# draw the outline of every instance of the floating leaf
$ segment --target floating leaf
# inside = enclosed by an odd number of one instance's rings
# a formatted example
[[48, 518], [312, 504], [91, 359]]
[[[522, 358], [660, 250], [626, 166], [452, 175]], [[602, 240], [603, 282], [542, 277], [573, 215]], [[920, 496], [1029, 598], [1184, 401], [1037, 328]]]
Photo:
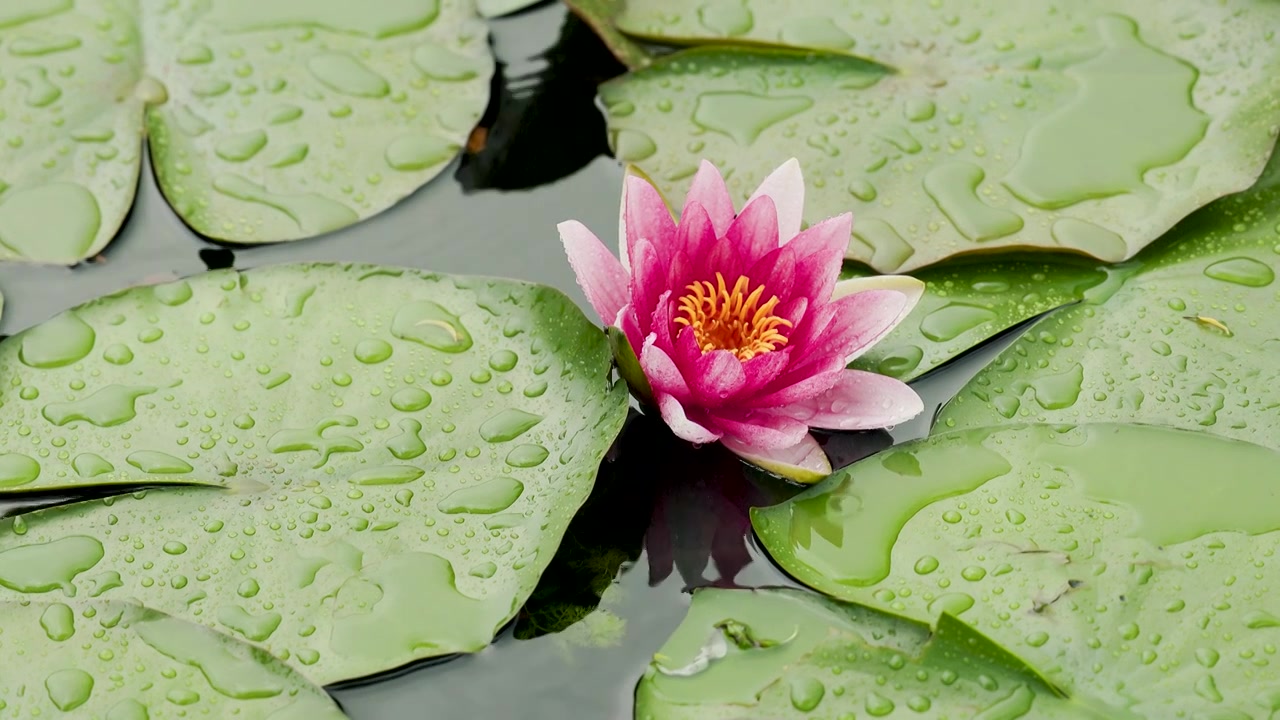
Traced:
[[493, 68], [484, 30], [470, 2], [384, 0], [356, 5], [338, 0], [278, 0], [265, 5], [251, 0], [125, 4], [45, 0], [7, 0], [0, 14], [0, 39], [9, 81], [0, 92], [0, 132], [6, 139], [0, 157], [0, 259], [71, 264], [98, 253], [118, 230], [131, 205], [141, 163], [139, 135], [150, 133], [152, 162], [162, 191], [187, 224], [206, 236], [243, 244], [304, 238], [335, 230], [381, 212], [431, 179], [453, 158], [486, 107]]
[[753, 523], [770, 555], [798, 580], [832, 596], [922, 622], [934, 623], [944, 613], [952, 614], [1019, 657], [1066, 691], [1110, 707], [1109, 717], [1250, 717], [1260, 703], [1267, 709], [1278, 686], [1266, 668], [1280, 622], [1274, 603], [1276, 575], [1267, 569], [1280, 541], [1280, 509], [1273, 500], [1280, 477], [1280, 455], [1271, 449], [1207, 434], [1137, 425], [1096, 425], [1074, 428], [1042, 426], [957, 431], [898, 447], [855, 465], [783, 505], [753, 511]]
[[701, 157], [711, 158], [730, 176], [731, 191], [741, 200], [783, 159], [798, 156], [806, 172], [809, 223], [852, 209], [857, 217], [848, 256], [884, 272], [913, 270], [953, 255], [1016, 248], [1064, 249], [1113, 262], [1129, 258], [1197, 207], [1251, 184], [1274, 145], [1280, 115], [1280, 6], [1262, 0], [1230, 0], [1209, 7], [1195, 0], [1074, 2], [1067, 6], [993, 0], [960, 2], [821, 0], [799, 9], [785, 0], [713, 0], [692, 6], [682, 0], [631, 0], [617, 23], [626, 32], [672, 42], [769, 44], [861, 54], [885, 65], [846, 55], [721, 46], [675, 53], [601, 88], [617, 156], [646, 170], [669, 197], [681, 197]]
[[[960, 259], [921, 270], [913, 275], [926, 283], [926, 290], [913, 312], [894, 331], [857, 360], [854, 366], [907, 380], [913, 379], [1029, 318], [1106, 290], [1109, 278], [1117, 281], [1124, 273], [1091, 261], [1076, 261], [1063, 257], [1050, 262], [1035, 258], [1019, 257], [998, 260]], [[864, 267], [849, 262], [841, 277], [860, 277], [873, 274]]]
[[185, 716], [266, 718], [274, 720], [341, 720], [346, 717], [326, 694], [269, 654], [216, 632], [134, 605], [109, 601], [77, 600], [26, 603], [0, 602], [0, 649], [12, 660], [9, 670], [0, 677], [0, 707], [11, 717], [87, 717], [126, 720]]
[[703, 590], [695, 592], [689, 614], [657, 655], [638, 686], [635, 717], [650, 720], [779, 720], [814, 717], [881, 717], [906, 710], [934, 717], [1010, 718], [1097, 718], [1087, 708], [1055, 696], [1035, 675], [966, 625], [945, 615], [933, 637], [923, 626], [859, 607], [846, 605], [795, 590]]
[[618, 31], [614, 24], [614, 19], [623, 4], [623, 0], [564, 0], [571, 11], [594, 29], [604, 43], [621, 63], [633, 70], [648, 66], [652, 60], [651, 54], [640, 44]]
[[220, 271], [165, 285], [137, 288], [82, 306], [0, 344], [0, 365], [9, 375], [0, 407], [6, 492], [170, 478], [219, 482], [220, 487], [168, 489], [41, 511], [0, 524], [0, 601], [58, 590], [79, 597], [128, 597], [158, 610], [252, 641], [323, 685], [397, 667], [419, 658], [481, 650], [529, 596], [577, 509], [588, 496], [598, 464], [626, 418], [626, 388], [611, 385], [606, 338], [561, 293], [513, 281], [452, 277], [377, 266], [291, 265], [244, 272]]
[[494, 18], [519, 12], [537, 4], [543, 0], [476, 0], [476, 6], [479, 13], [485, 18]]
[[1041, 322], [979, 375], [943, 410], [939, 428], [978, 427], [1009, 422], [1077, 423], [1119, 421], [1199, 429], [1280, 449], [1280, 422], [1274, 408], [1280, 405], [1280, 368], [1274, 360], [1280, 349], [1280, 296], [1273, 281], [1280, 265], [1280, 155], [1274, 157], [1262, 179], [1250, 191], [1220, 200], [1194, 214], [1118, 274], [1130, 276], [1110, 293], [1097, 293], [1095, 301], [1064, 310]]

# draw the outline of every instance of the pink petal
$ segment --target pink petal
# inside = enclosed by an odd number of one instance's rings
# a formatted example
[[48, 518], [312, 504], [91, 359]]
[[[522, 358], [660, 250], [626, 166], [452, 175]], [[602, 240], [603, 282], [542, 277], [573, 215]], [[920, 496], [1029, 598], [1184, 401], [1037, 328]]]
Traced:
[[755, 394], [761, 389], [773, 382], [791, 362], [791, 348], [784, 347], [775, 351], [759, 355], [741, 364], [745, 375], [745, 383], [738, 394], [745, 398]]
[[679, 400], [668, 394], [660, 392], [654, 392], [661, 415], [675, 435], [689, 442], [703, 444], [713, 442], [720, 439], [720, 434], [689, 418], [684, 407]]
[[814, 427], [841, 430], [861, 430], [890, 427], [914, 417], [923, 411], [923, 402], [914, 390], [901, 381], [874, 373], [854, 370], [845, 370], [838, 382], [824, 393], [810, 400], [780, 408], [775, 411]]
[[691, 204], [698, 204], [706, 211], [717, 237], [723, 236], [734, 219], [735, 213], [730, 195], [719, 171], [712, 163], [703, 160], [693, 180], [687, 195], [684, 209], [681, 215], [681, 224], [686, 221]]
[[871, 290], [844, 297], [829, 304], [836, 311], [824, 331], [809, 344], [805, 351], [805, 357], [814, 359], [834, 355], [841, 356], [846, 364], [853, 361], [891, 331], [900, 321], [907, 299], [903, 293], [893, 290]]
[[659, 297], [668, 289], [666, 282], [667, 278], [666, 263], [652, 242], [641, 238], [631, 248], [632, 265], [630, 283], [631, 300], [639, 315], [653, 314]]
[[802, 372], [794, 372], [789, 368], [762, 393], [752, 398], [750, 402], [752, 407], [761, 408], [781, 407], [804, 401], [822, 394], [832, 387], [840, 378], [845, 370], [843, 359], [838, 357], [830, 357], [820, 362], [812, 363]]
[[788, 242], [800, 232], [805, 192], [803, 178], [798, 160], [792, 158], [772, 172], [761, 184], [749, 199], [747, 204], [759, 197], [766, 196], [772, 198], [776, 207], [779, 236], [782, 243]]
[[733, 222], [724, 236], [733, 252], [736, 267], [741, 269], [731, 277], [726, 273], [726, 282], [732, 284], [739, 274], [769, 252], [779, 246], [779, 233], [778, 218], [773, 199], [766, 196], [750, 201]]
[[[675, 346], [675, 340], [672, 334], [675, 330], [673, 320], [674, 304], [671, 299], [672, 291], [665, 291], [657, 301], [652, 316], [648, 318], [648, 333], [655, 336], [655, 344], [665, 350], [669, 350]], [[645, 327], [645, 322], [641, 321], [641, 327]]]
[[926, 284], [918, 279], [904, 275], [876, 275], [867, 277], [840, 280], [836, 283], [831, 296], [831, 300], [870, 290], [895, 290], [903, 293], [906, 298], [906, 304], [900, 312], [899, 323], [914, 309], [926, 290]]
[[625, 333], [634, 351], [638, 354], [648, 333], [641, 329], [639, 318], [633, 306], [627, 304], [619, 313], [616, 323]]
[[787, 416], [763, 412], [735, 410], [725, 408], [708, 412], [717, 429], [726, 437], [747, 445], [764, 448], [785, 448], [801, 441], [809, 429], [805, 424]]
[[687, 204], [677, 231], [677, 250], [672, 257], [668, 267], [667, 286], [682, 294], [690, 283], [714, 277], [706, 261], [717, 243], [717, 233], [706, 210], [696, 202], [692, 201]]
[[770, 472], [795, 481], [807, 484], [815, 483], [830, 474], [832, 470], [829, 460], [814, 438], [807, 434], [801, 441], [789, 447], [778, 449], [757, 448], [726, 438], [721, 441], [725, 447], [746, 461]]
[[731, 352], [724, 350], [715, 350], [703, 354], [694, 361], [694, 372], [690, 379], [695, 398], [701, 406], [710, 408], [719, 406], [737, 394], [746, 383], [746, 375], [741, 361]]
[[625, 186], [624, 197], [625, 239], [628, 257], [633, 266], [636, 262], [635, 246], [641, 240], [646, 240], [653, 245], [659, 258], [668, 259], [674, 254], [676, 225], [667, 206], [658, 191], [645, 179], [629, 174], [624, 180]]
[[641, 367], [654, 390], [672, 396], [682, 403], [690, 398], [691, 393], [683, 375], [668, 354], [654, 343], [655, 338], [651, 335], [645, 342], [639, 357]]
[[846, 213], [813, 225], [798, 235], [786, 245], [794, 251], [797, 261], [794, 293], [819, 300], [830, 299], [842, 269], [842, 262], [849, 245], [852, 222], [852, 214]]
[[765, 289], [762, 295], [761, 305], [774, 295], [782, 299], [791, 297], [796, 276], [797, 256], [790, 246], [774, 247], [747, 270], [746, 274], [754, 285], [763, 285]]
[[605, 324], [613, 323], [629, 298], [627, 289], [629, 279], [619, 260], [579, 221], [567, 221], [559, 224], [558, 229], [570, 264], [589, 302]]

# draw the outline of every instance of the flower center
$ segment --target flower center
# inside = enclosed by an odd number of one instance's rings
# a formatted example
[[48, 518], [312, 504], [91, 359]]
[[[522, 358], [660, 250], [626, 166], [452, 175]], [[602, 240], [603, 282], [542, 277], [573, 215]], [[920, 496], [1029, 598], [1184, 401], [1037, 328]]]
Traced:
[[761, 284], [748, 293], [751, 281], [745, 276], [739, 276], [731, 289], [727, 286], [723, 275], [717, 271], [714, 284], [709, 281], [695, 282], [686, 287], [687, 292], [679, 299], [678, 317], [674, 318], [675, 323], [692, 329], [697, 343], [704, 353], [719, 349], [729, 351], [744, 361], [778, 349], [788, 343], [788, 338], [780, 332], [780, 328], [793, 326], [790, 321], [772, 313], [780, 301], [776, 295], [761, 303], [765, 288]]

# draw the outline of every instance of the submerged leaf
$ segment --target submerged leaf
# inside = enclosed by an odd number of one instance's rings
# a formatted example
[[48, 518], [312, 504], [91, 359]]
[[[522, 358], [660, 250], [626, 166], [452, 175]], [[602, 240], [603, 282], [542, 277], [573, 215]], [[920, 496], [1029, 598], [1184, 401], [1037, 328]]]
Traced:
[[7, 47], [6, 72], [12, 80], [0, 89], [0, 130], [8, 139], [0, 153], [0, 259], [71, 264], [98, 253], [116, 233], [131, 206], [142, 160], [139, 135], [149, 133], [152, 162], [163, 193], [186, 223], [205, 236], [237, 243], [260, 243], [309, 237], [336, 230], [381, 212], [431, 179], [453, 158], [486, 107], [493, 68], [484, 27], [470, 2], [382, 0], [357, 4], [336, 0], [245, 0], [120, 3], [86, 0], [79, 3], [16, 0], [0, 11], [0, 45]]
[[610, 386], [610, 353], [603, 335], [561, 293], [513, 281], [441, 276], [378, 266], [292, 265], [243, 272], [221, 271], [166, 285], [131, 289], [74, 310], [0, 344], [0, 364], [12, 377], [4, 386], [1, 441], [13, 451], [0, 457], [0, 493], [162, 479], [211, 482], [224, 487], [166, 489], [47, 510], [0, 522], [0, 601], [59, 589], [78, 596], [129, 597], [158, 610], [244, 638], [291, 662], [311, 679], [325, 684], [395, 668], [415, 659], [481, 650], [527, 598], [591, 487], [599, 460], [618, 432], [627, 412], [625, 386]]
[[898, 447], [854, 465], [783, 505], [753, 511], [754, 526], [770, 555], [798, 580], [832, 596], [931, 625], [951, 614], [1002, 646], [1074, 696], [1108, 708], [1107, 717], [1246, 717], [1274, 688], [1264, 661], [1274, 650], [1276, 578], [1266, 569], [1280, 542], [1280, 509], [1273, 500], [1280, 478], [1280, 453], [1259, 446], [1206, 434], [1137, 425], [1093, 425], [1072, 429], [1042, 426], [957, 431]]
[[927, 629], [915, 623], [794, 590], [705, 590], [696, 591], [688, 616], [656, 656], [637, 689], [636, 717], [648, 720], [781, 720], [792, 718], [885, 716], [899, 709], [941, 717], [1008, 718], [1099, 718], [1084, 706], [1059, 698], [1032, 672], [961, 622], [944, 621], [932, 638]]
[[262, 718], [277, 720], [341, 720], [346, 717], [329, 697], [275, 657], [215, 631], [127, 603], [99, 600], [65, 599], [26, 603], [0, 602], [0, 649], [16, 661], [0, 677], [0, 707], [11, 717], [87, 717], [126, 720], [186, 716]]
[[1219, 200], [1190, 217], [1129, 265], [1124, 283], [1042, 321], [973, 380], [948, 404], [939, 420], [939, 429], [997, 425], [1008, 421], [1062, 423], [1133, 422], [1203, 430], [1280, 449], [1280, 366], [1274, 361], [1280, 349], [1280, 299], [1274, 281], [1280, 265], [1280, 157], [1276, 155], [1259, 183], [1247, 192]]
[[[1195, 0], [1089, 0], [1064, 6], [996, 0], [966, 0], [958, 4], [919, 0], [819, 0], [799, 8], [785, 0], [717, 0], [691, 5], [681, 0], [630, 0], [617, 23], [624, 31], [654, 40], [712, 44], [669, 56], [601, 88], [617, 156], [644, 169], [669, 197], [681, 196], [703, 156], [722, 166], [739, 201], [778, 163], [794, 155], [804, 165], [809, 195], [805, 217], [811, 223], [852, 209], [857, 218], [848, 256], [884, 272], [913, 270], [954, 255], [1014, 248], [1062, 249], [1113, 262], [1129, 258], [1195, 208], [1251, 184], [1275, 142], [1280, 94], [1280, 7], [1265, 0], [1232, 0], [1209, 6]], [[742, 47], [774, 44], [786, 49]]]

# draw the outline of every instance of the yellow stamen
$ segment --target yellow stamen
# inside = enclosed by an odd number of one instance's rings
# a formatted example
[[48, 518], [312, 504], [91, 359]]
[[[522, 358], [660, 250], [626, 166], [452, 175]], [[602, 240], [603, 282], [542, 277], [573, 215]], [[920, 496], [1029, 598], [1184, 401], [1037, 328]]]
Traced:
[[686, 287], [687, 293], [678, 300], [678, 316], [673, 320], [677, 324], [692, 329], [697, 343], [704, 353], [719, 349], [730, 351], [743, 361], [779, 349], [789, 341], [779, 329], [793, 327], [790, 321], [773, 314], [780, 301], [776, 295], [761, 303], [765, 289], [762, 284], [750, 291], [751, 281], [746, 276], [739, 276], [732, 287], [728, 287], [722, 274], [717, 272], [715, 276], [716, 282], [704, 281], [692, 283]]

